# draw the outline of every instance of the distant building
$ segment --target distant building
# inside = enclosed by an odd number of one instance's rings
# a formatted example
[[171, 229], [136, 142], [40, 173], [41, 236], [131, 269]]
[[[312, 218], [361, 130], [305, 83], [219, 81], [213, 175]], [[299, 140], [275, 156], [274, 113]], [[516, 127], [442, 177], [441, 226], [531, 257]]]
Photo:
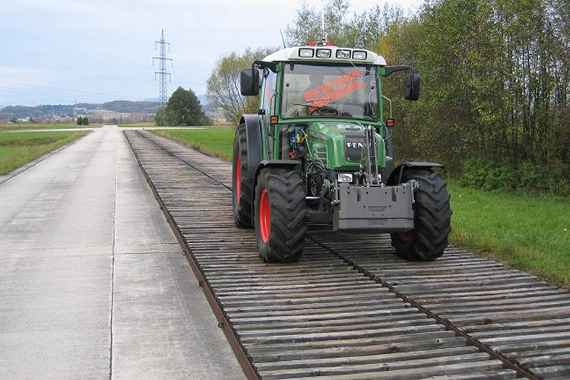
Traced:
[[87, 113], [88, 118], [92, 121], [108, 122], [115, 121], [119, 121], [124, 118], [126, 119], [129, 115], [128, 113], [124, 113], [112, 111], [104, 110], [92, 110]]
[[153, 120], [154, 114], [150, 113], [138, 112], [120, 112], [105, 110], [91, 110], [87, 112], [87, 116], [91, 122], [101, 122], [106, 123], [110, 122], [115, 123], [140, 122], [148, 121]]

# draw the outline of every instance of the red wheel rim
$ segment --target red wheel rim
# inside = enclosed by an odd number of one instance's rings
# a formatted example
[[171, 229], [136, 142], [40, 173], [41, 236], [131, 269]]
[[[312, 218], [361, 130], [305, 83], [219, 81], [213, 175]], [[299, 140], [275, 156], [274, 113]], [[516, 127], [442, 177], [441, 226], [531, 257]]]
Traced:
[[260, 192], [259, 217], [259, 223], [260, 233], [262, 241], [266, 243], [269, 241], [270, 233], [270, 210], [269, 199], [268, 194], [265, 188]]
[[241, 191], [241, 162], [239, 157], [238, 155], [236, 162], [235, 177], [235, 181], [234, 185], [236, 197], [236, 204], [239, 204], [240, 197]]

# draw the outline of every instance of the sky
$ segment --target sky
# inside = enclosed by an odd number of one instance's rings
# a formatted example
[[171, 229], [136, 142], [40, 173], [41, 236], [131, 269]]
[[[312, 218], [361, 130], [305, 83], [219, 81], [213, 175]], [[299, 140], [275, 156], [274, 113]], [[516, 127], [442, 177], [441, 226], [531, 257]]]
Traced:
[[[0, 8], [0, 33], [2, 44], [0, 56], [0, 107], [12, 105], [67, 104], [79, 102], [101, 102], [113, 100], [143, 100], [157, 98], [158, 90], [152, 59], [158, 53], [153, 42], [160, 39], [161, 28], [165, 28], [170, 46], [169, 56], [174, 59], [171, 69], [173, 75], [169, 87], [170, 91], [179, 86], [193, 89], [198, 96], [206, 93], [206, 82], [219, 58], [234, 51], [240, 52], [248, 48], [281, 46], [280, 29], [284, 30], [294, 19], [297, 10], [304, 3], [319, 10], [323, 1], [291, 0], [43, 0], [7, 0]], [[351, 0], [351, 12], [363, 10], [371, 6], [385, 3], [379, 0]], [[400, 5], [409, 12], [416, 10], [422, 0], [391, 0], [387, 3]]]

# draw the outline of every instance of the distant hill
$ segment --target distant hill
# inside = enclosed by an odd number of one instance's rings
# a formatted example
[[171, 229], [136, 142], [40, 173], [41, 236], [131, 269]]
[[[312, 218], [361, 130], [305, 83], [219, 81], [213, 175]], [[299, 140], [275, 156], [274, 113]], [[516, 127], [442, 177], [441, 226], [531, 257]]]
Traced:
[[34, 107], [24, 106], [7, 106], [0, 110], [0, 120], [9, 120], [13, 119], [26, 118], [30, 117], [34, 119], [38, 119], [52, 115], [61, 117], [74, 115], [74, 106], [66, 105], [42, 105]]
[[102, 109], [116, 112], [131, 113], [136, 112], [149, 113], [153, 113], [157, 112], [160, 106], [160, 102], [146, 101], [128, 101], [118, 100], [104, 103], [99, 105], [86, 104], [86, 108], [88, 107], [97, 106], [93, 109]]
[[27, 106], [8, 106], [0, 109], [0, 120], [7, 120], [24, 118], [41, 119], [47, 119], [57, 117], [72, 117], [89, 111], [98, 110], [102, 110], [123, 113], [144, 113], [151, 114], [156, 112], [160, 108], [160, 103], [151, 101], [132, 101], [118, 100], [100, 104], [86, 103], [80, 103], [73, 105], [43, 105], [31, 107]]

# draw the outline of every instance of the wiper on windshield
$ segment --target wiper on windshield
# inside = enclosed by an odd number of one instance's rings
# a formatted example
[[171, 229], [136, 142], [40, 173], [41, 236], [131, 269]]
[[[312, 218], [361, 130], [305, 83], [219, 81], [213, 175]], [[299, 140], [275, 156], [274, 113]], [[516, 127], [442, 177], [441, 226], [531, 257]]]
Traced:
[[290, 104], [301, 106], [309, 107], [313, 107], [318, 109], [325, 108], [332, 108], [327, 105], [323, 105], [321, 106], [313, 104], [307, 103], [292, 103]]
[[318, 105], [306, 103], [291, 103], [294, 105], [304, 106], [308, 108], [313, 108], [315, 109], [309, 111], [309, 114], [312, 115], [317, 112], [318, 112], [322, 111], [320, 110], [329, 111], [328, 113], [333, 114], [334, 112], [335, 116], [339, 116], [339, 111], [335, 108], [329, 106], [328, 104], [320, 106]]
[[[332, 111], [331, 114], [334, 113], [335, 115], [333, 116], [344, 117], [355, 117], [355, 116], [349, 114], [341, 113], [335, 108], [331, 107], [328, 105], [323, 105], [321, 106], [308, 103], [291, 103], [291, 105], [303, 106], [308, 108], [311, 107], [315, 109], [309, 112], [312, 116], [315, 112], [322, 110], [327, 110]], [[356, 116], [356, 117], [365, 119], [370, 120], [375, 120], [374, 115], [369, 115], [363, 114], [365, 115], [360, 115]], [[319, 115], [322, 116], [327, 116], [325, 115]]]

